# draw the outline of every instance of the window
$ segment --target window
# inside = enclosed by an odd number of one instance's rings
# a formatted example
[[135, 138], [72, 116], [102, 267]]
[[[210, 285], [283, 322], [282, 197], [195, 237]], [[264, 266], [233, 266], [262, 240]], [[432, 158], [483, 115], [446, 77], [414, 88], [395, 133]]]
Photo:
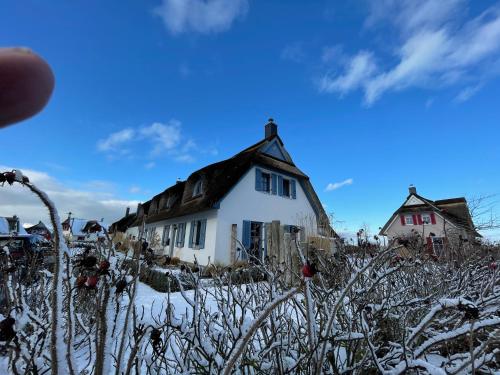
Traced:
[[290, 197], [290, 180], [286, 179], [283, 179], [283, 186], [282, 190], [283, 194], [282, 195], [286, 197]]
[[162, 241], [162, 245], [165, 246], [171, 245], [170, 244], [170, 225], [165, 225], [163, 229]]
[[268, 173], [262, 173], [261, 178], [262, 187], [262, 191], [269, 193], [271, 190], [271, 175]]
[[174, 196], [169, 196], [166, 201], [166, 207], [164, 208], [170, 208], [172, 205], [174, 201]]
[[413, 225], [415, 224], [413, 220], [413, 216], [411, 215], [406, 215], [405, 218], [405, 224], [408, 225]]
[[430, 214], [426, 214], [426, 213], [421, 215], [422, 221], [422, 222], [424, 225], [428, 225], [431, 224], [431, 218]]
[[156, 228], [154, 227], [153, 226], [149, 232], [149, 238], [147, 237], [148, 242], [150, 243], [154, 241], [155, 239], [156, 232]]
[[178, 247], [184, 247], [184, 243], [185, 233], [186, 223], [182, 223], [178, 224], [176, 237], [175, 241], [175, 245]]
[[198, 196], [202, 194], [202, 182], [203, 181], [199, 180], [195, 183], [193, 191], [193, 197], [194, 197]]
[[260, 250], [262, 238], [262, 228], [263, 224], [260, 222], [251, 222], [250, 235], [250, 242], [249, 253], [253, 256], [259, 258], [260, 256], [261, 251]]
[[204, 249], [205, 238], [206, 224], [206, 220], [196, 220], [191, 222], [190, 237], [190, 248], [197, 249]]

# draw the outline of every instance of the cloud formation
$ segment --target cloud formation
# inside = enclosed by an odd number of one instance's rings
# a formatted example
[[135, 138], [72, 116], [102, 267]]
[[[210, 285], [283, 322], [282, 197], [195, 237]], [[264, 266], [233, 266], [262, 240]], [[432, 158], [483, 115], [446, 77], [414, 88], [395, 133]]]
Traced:
[[326, 192], [333, 191], [345, 186], [352, 185], [353, 183], [353, 179], [351, 178], [349, 178], [341, 182], [329, 183], [325, 189]]
[[174, 35], [189, 32], [194, 32], [203, 34], [218, 33], [228, 30], [236, 19], [244, 17], [248, 10], [248, 0], [162, 0], [162, 4], [155, 9], [154, 13], [162, 19], [167, 29]]
[[467, 100], [481, 87], [483, 82], [498, 74], [500, 62], [500, 6], [494, 6], [471, 18], [466, 17], [466, 1], [460, 0], [425, 1], [413, 0], [394, 1], [390, 0], [370, 0], [371, 11], [365, 23], [372, 33], [386, 26], [400, 36], [398, 43], [391, 56], [386, 56], [364, 49], [350, 56], [342, 63], [323, 75], [319, 82], [319, 91], [343, 95], [358, 89], [363, 91], [365, 105], [372, 105], [386, 93], [399, 91], [410, 88], [438, 89], [448, 87], [457, 87], [463, 91], [465, 86], [472, 88], [457, 97], [457, 101]]
[[[139, 201], [119, 199], [109, 189], [110, 183], [103, 181], [91, 181], [81, 184], [82, 188], [76, 189], [69, 187], [45, 172], [27, 169], [21, 169], [23, 173], [39, 188], [46, 192], [50, 199], [54, 202], [62, 220], [66, 217], [68, 212], [72, 212], [74, 217], [99, 220], [103, 217], [106, 224], [110, 224], [124, 215], [127, 206], [134, 211]], [[26, 188], [16, 184], [11, 186], [5, 184], [0, 195], [0, 216], [8, 216], [17, 215], [23, 222], [36, 223], [41, 220], [49, 226], [50, 222], [47, 210], [35, 196]], [[1, 171], [12, 170], [12, 167], [0, 166]]]
[[[182, 126], [180, 122], [173, 119], [166, 123], [156, 122], [149, 125], [136, 128], [128, 128], [112, 133], [105, 138], [97, 141], [97, 150], [104, 153], [113, 159], [132, 154], [132, 150], [136, 150], [135, 155], [141, 155], [141, 152], [137, 150], [142, 146], [147, 146], [146, 148], [152, 150], [145, 157], [153, 159], [167, 155], [177, 161], [182, 162], [192, 162], [196, 159], [192, 153], [197, 149], [196, 144], [193, 140], [186, 137], [182, 134]], [[151, 159], [145, 165], [146, 170], [154, 168], [155, 164]]]

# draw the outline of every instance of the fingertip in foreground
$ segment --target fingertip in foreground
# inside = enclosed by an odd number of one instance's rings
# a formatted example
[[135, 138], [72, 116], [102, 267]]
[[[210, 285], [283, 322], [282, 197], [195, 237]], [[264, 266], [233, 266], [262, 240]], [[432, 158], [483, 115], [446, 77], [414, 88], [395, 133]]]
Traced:
[[0, 48], [0, 128], [7, 126], [26, 119], [34, 115], [43, 109], [49, 100], [53, 90], [55, 81], [53, 73], [47, 62], [30, 50], [25, 48]]

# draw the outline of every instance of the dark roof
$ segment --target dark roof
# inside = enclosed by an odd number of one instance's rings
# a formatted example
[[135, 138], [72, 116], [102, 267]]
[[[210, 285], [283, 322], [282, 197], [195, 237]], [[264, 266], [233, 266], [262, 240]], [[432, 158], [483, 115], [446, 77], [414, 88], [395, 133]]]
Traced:
[[[261, 166], [288, 174], [297, 178], [306, 192], [321, 222], [327, 222], [327, 216], [310, 182], [309, 177], [296, 167], [293, 161], [284, 161], [261, 152], [262, 148], [276, 139], [282, 146], [284, 144], [278, 135], [272, 135], [247, 148], [230, 158], [207, 166], [196, 171], [189, 176], [186, 181], [178, 182], [155, 196], [150, 200], [138, 206], [137, 215], [134, 220], [129, 226], [139, 226], [144, 219], [144, 214], [148, 214], [145, 220], [148, 223], [173, 218], [217, 208], [219, 203], [229, 192], [252, 166]], [[202, 194], [192, 198], [195, 183], [201, 179], [203, 185]], [[169, 206], [165, 208], [165, 203], [171, 196], [173, 200]]]
[[434, 201], [423, 197], [417, 194], [409, 194], [405, 200], [405, 203], [412, 195], [424, 202], [423, 204], [407, 206], [403, 205], [396, 210], [391, 217], [381, 230], [379, 234], [383, 234], [395, 217], [402, 213], [407, 213], [420, 212], [424, 209], [436, 212], [457, 226], [474, 232], [477, 237], [482, 237], [476, 230], [470, 214], [466, 199], [462, 197], [443, 199]]
[[111, 225], [109, 229], [109, 233], [125, 232], [131, 225], [136, 219], [136, 213], [131, 213], [133, 214], [128, 214], [128, 215], [115, 222]]
[[48, 229], [45, 224], [41, 221], [39, 221], [39, 223], [26, 228], [24, 229], [29, 233], [31, 233], [31, 231], [36, 230], [47, 230], [48, 232]]

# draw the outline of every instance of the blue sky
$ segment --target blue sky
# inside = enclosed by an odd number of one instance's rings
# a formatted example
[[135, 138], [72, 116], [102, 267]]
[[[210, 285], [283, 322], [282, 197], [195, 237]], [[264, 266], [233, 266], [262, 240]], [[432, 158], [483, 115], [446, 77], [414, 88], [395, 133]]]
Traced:
[[[431, 199], [496, 194], [500, 191], [500, 105], [500, 2], [493, 1], [476, 2], [460, 0], [424, 1], [359, 0], [347, 1], [273, 1], [231, 0], [65, 1], [3, 0], [0, 6], [0, 46], [27, 45], [46, 58], [56, 75], [56, 90], [47, 108], [36, 117], [1, 131], [2, 165], [27, 169], [53, 194], [62, 211], [72, 210], [78, 216], [101, 215], [112, 222], [127, 205], [146, 199], [200, 167], [228, 157], [263, 137], [263, 126], [270, 116], [279, 124], [279, 132], [297, 165], [309, 175], [322, 201], [339, 221], [338, 230], [355, 230], [366, 222], [374, 232], [406, 198], [408, 184], [416, 184], [419, 193]], [[11, 207], [5, 206], [0, 214], [12, 214]], [[26, 210], [27, 220], [34, 220], [33, 211]]]

